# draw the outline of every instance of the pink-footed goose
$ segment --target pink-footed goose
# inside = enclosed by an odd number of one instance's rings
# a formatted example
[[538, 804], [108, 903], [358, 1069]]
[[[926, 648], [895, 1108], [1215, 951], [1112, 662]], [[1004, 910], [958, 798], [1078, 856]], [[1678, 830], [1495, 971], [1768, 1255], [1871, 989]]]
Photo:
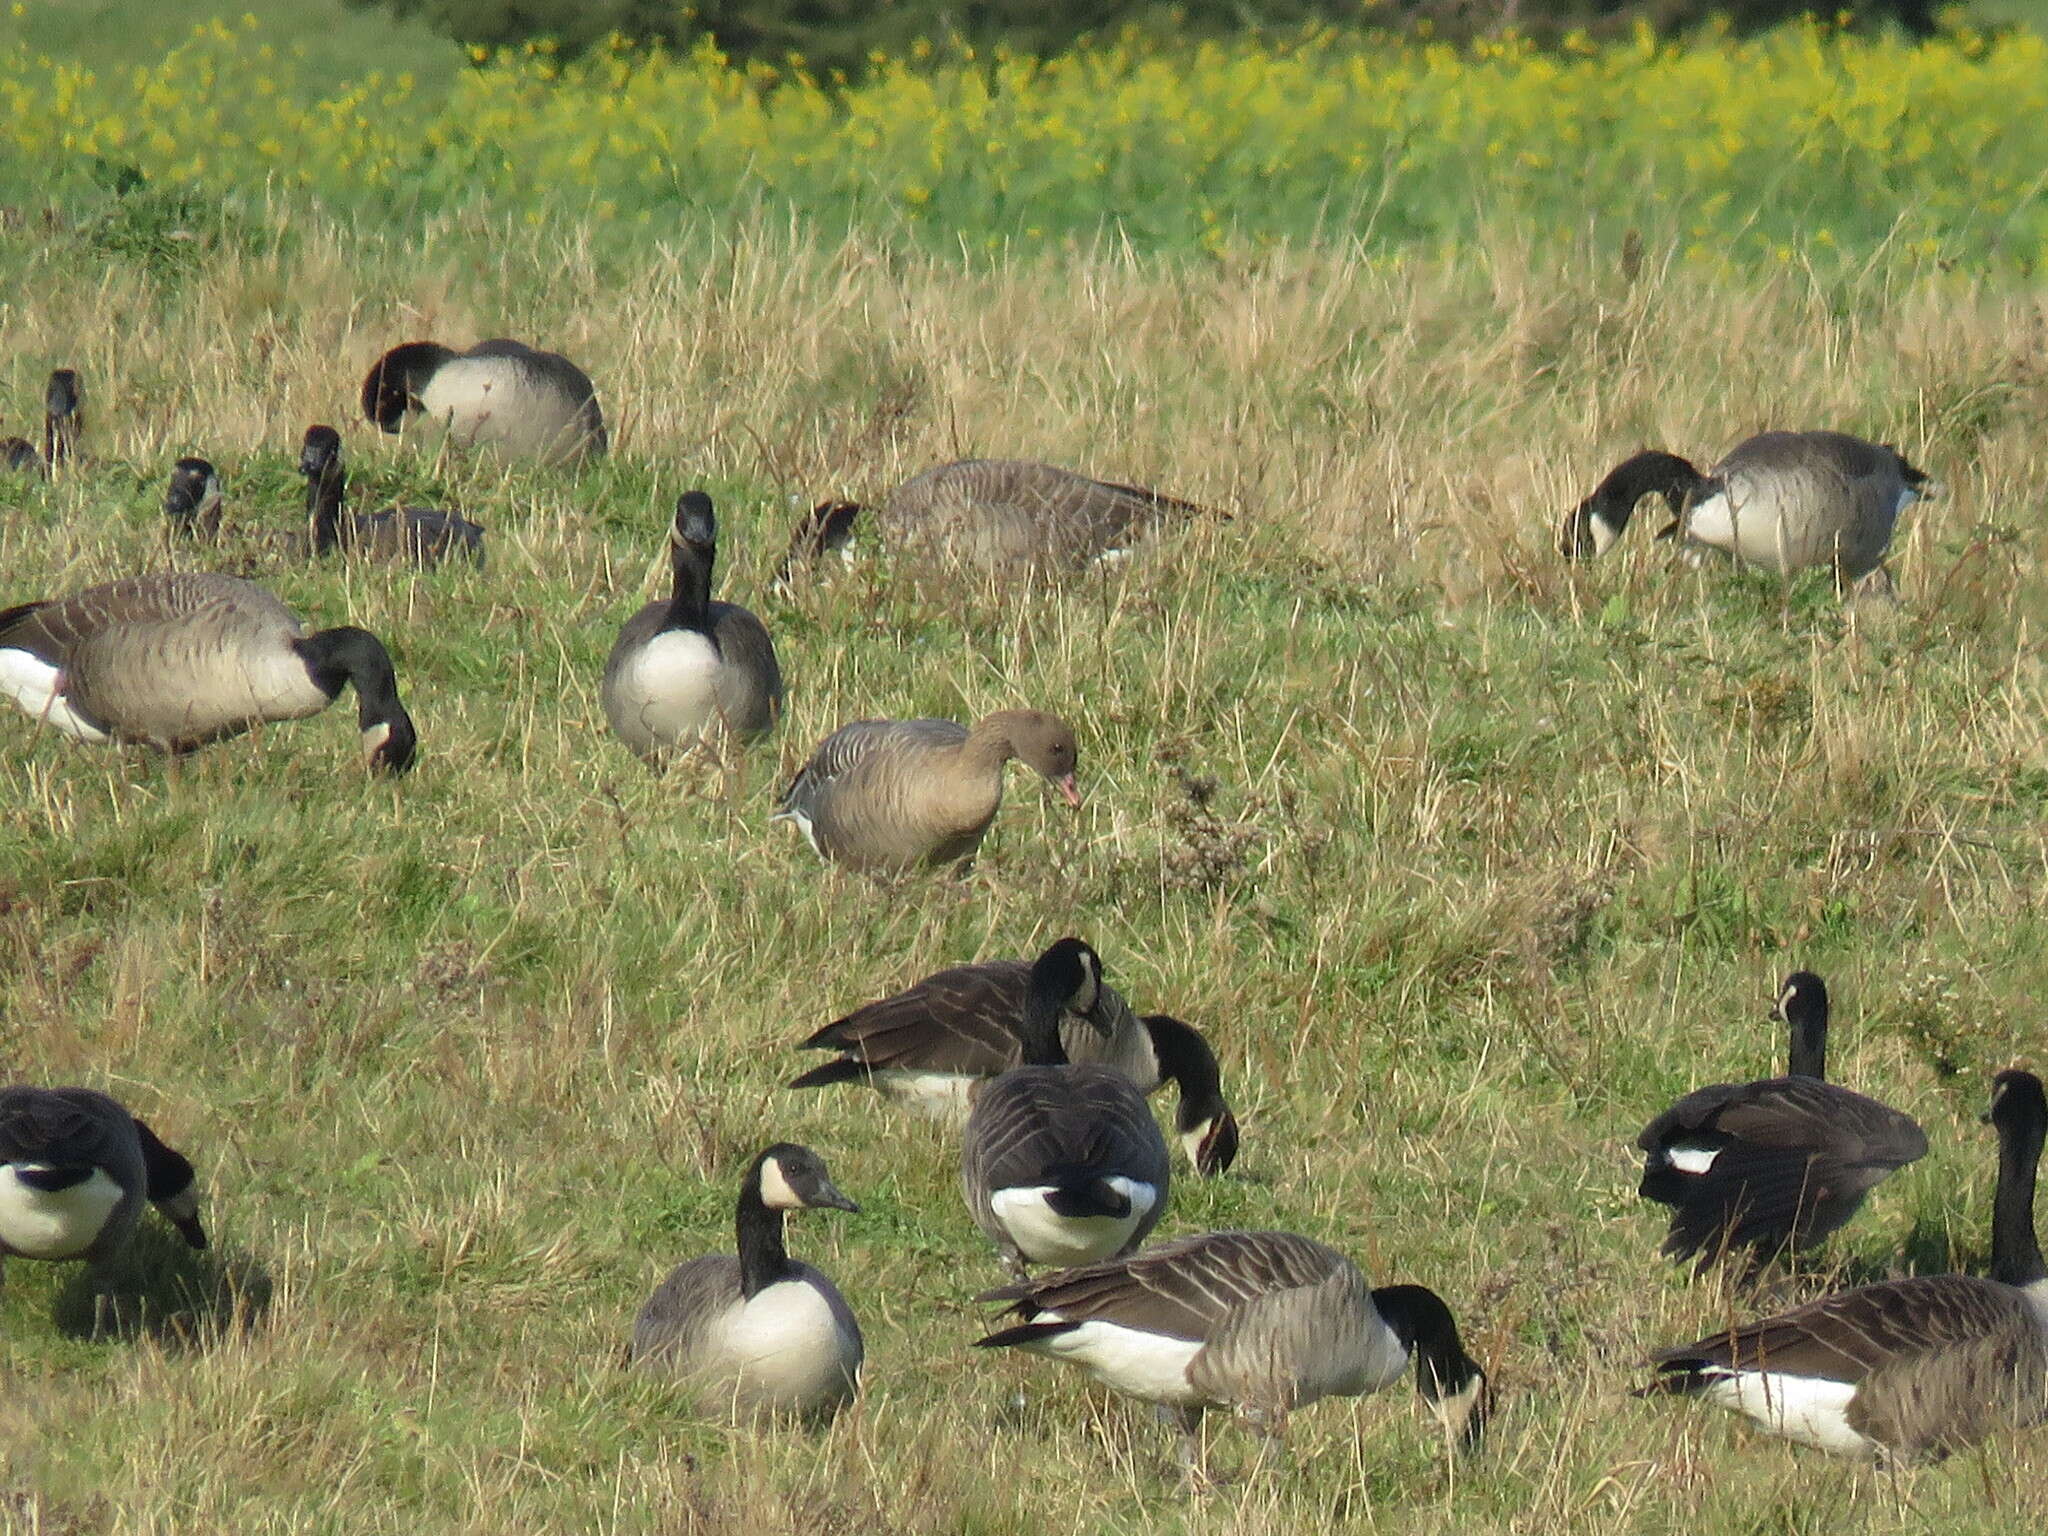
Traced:
[[[874, 509], [874, 520], [891, 547], [990, 573], [1022, 570], [1071, 571], [1123, 547], [1169, 516], [1217, 516], [1192, 503], [1143, 487], [1099, 480], [1037, 461], [975, 459], [938, 466], [902, 484]], [[847, 544], [862, 508], [857, 502], [827, 501], [814, 508], [796, 528], [783, 568], [785, 573]]]
[[1071, 729], [1059, 717], [1036, 710], [1008, 710], [987, 715], [971, 729], [946, 719], [857, 720], [828, 735], [785, 790], [774, 819], [795, 822], [820, 856], [866, 870], [899, 871], [925, 865], [965, 865], [977, 851], [1001, 804], [1004, 763], [1016, 756], [1054, 784], [1073, 807], [1081, 804], [1075, 777], [1078, 750]]

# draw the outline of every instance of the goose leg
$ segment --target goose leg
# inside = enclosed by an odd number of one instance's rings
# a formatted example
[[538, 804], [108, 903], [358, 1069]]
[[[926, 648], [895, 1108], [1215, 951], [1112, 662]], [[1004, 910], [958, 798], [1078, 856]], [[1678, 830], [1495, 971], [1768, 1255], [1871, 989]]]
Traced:
[[1177, 1434], [1177, 1458], [1184, 1478], [1191, 1486], [1214, 1486], [1214, 1481], [1208, 1473], [1202, 1453], [1201, 1433], [1202, 1409], [1158, 1404], [1155, 1411], [1160, 1421], [1174, 1428]]

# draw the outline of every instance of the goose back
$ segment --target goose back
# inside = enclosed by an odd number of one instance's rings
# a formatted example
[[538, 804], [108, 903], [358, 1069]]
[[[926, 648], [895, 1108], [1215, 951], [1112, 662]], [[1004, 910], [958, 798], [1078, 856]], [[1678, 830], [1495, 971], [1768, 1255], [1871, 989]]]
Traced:
[[1141, 487], [1103, 481], [1034, 461], [978, 459], [939, 466], [907, 481], [886, 499], [877, 515], [886, 537], [900, 546], [988, 570], [1040, 567], [1052, 570], [1074, 569], [1125, 543], [1167, 514], [1196, 515], [1204, 511], [1194, 504]]
[[1680, 520], [1686, 537], [1780, 574], [1809, 566], [1833, 565], [1850, 581], [1874, 571], [1883, 559], [1900, 513], [1920, 496], [1926, 477], [1892, 448], [1833, 431], [1763, 433], [1736, 446], [1689, 495]]

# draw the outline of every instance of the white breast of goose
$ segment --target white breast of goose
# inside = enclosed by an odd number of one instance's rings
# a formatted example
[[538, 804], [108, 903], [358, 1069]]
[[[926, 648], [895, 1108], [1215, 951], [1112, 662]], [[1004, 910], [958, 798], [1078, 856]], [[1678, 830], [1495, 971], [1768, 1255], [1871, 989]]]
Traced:
[[456, 357], [436, 369], [419, 399], [426, 417], [445, 426], [456, 440], [472, 444], [496, 443], [515, 453], [542, 453], [561, 448], [581, 435], [576, 408], [514, 357]]
[[98, 1238], [123, 1195], [120, 1186], [102, 1169], [95, 1169], [88, 1179], [56, 1191], [41, 1190], [19, 1178], [21, 1172], [47, 1171], [46, 1165], [24, 1163], [0, 1165], [0, 1245], [22, 1257], [56, 1261], [78, 1256]]
[[1120, 1252], [1159, 1199], [1155, 1186], [1118, 1175], [1105, 1180], [1130, 1200], [1130, 1211], [1124, 1216], [1069, 1217], [1058, 1214], [1046, 1203], [1052, 1187], [1017, 1187], [992, 1192], [989, 1205], [993, 1215], [1025, 1257], [1037, 1264], [1064, 1267], [1096, 1262]]
[[[1025, 1346], [1033, 1351], [1082, 1365], [1108, 1386], [1139, 1399], [1174, 1406], [1189, 1407], [1207, 1404], [1207, 1398], [1189, 1384], [1188, 1368], [1203, 1347], [1202, 1342], [1134, 1328], [1102, 1320], [1088, 1320], [1074, 1328]], [[1036, 1321], [1051, 1322], [1058, 1319], [1057, 1312], [1045, 1312]]]
[[679, 741], [703, 737], [718, 721], [716, 687], [722, 660], [711, 639], [699, 631], [686, 629], [659, 632], [640, 648], [618, 681], [623, 702], [648, 731], [659, 739]]
[[848, 1392], [859, 1371], [860, 1353], [857, 1343], [841, 1328], [838, 1315], [818, 1285], [807, 1278], [795, 1278], [764, 1287], [752, 1299], [732, 1306], [712, 1335], [712, 1349], [735, 1378], [739, 1395], [748, 1403], [764, 1407], [803, 1408]]
[[871, 1075], [875, 1087], [892, 1101], [921, 1114], [936, 1118], [964, 1122], [970, 1112], [972, 1089], [984, 1079], [955, 1073], [897, 1068], [875, 1070]]
[[26, 650], [0, 648], [0, 696], [4, 696], [30, 716], [75, 739], [101, 745], [110, 739], [107, 733], [75, 711], [61, 691], [63, 680], [61, 670]]
[[1846, 1412], [1858, 1389], [1855, 1384], [1825, 1378], [1777, 1372], [1715, 1369], [1699, 1395], [1721, 1406], [1744, 1414], [1775, 1434], [1818, 1449], [1848, 1456], [1868, 1456], [1879, 1450], [1878, 1444], [1850, 1426]]

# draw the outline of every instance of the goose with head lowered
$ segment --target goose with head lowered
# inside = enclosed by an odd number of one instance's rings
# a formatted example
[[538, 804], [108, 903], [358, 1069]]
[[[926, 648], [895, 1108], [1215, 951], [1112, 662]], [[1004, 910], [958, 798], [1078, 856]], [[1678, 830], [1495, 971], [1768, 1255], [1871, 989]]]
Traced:
[[1694, 1396], [1744, 1414], [1774, 1435], [1840, 1455], [1903, 1458], [1946, 1455], [2005, 1428], [2028, 1426], [2048, 1417], [2048, 1271], [2037, 1240], [2032, 1207], [2048, 1112], [2041, 1081], [2029, 1072], [2007, 1070], [1994, 1077], [1989, 1121], [1997, 1128], [2000, 1149], [1989, 1278], [1958, 1274], [1915, 1277], [1858, 1287], [1756, 1322], [1727, 1328], [1653, 1356], [1657, 1376], [1642, 1392]]
[[978, 850], [1002, 802], [1004, 764], [1014, 756], [1043, 775], [1074, 808], [1082, 804], [1075, 777], [1078, 750], [1071, 728], [1059, 717], [1039, 710], [1004, 710], [987, 715], [971, 729], [946, 719], [860, 720], [842, 726], [824, 740], [782, 794], [775, 820], [794, 822], [821, 857], [869, 871], [901, 871], [924, 866], [967, 866]]
[[1022, 1064], [978, 1086], [962, 1136], [961, 1187], [970, 1215], [1020, 1278], [1032, 1264], [1061, 1266], [1093, 1262], [1137, 1247], [1164, 1214], [1170, 1190], [1170, 1161], [1164, 1139], [1139, 1089], [1125, 1072], [1102, 1063], [1071, 1063], [1061, 1040], [1062, 1015], [1086, 981], [1076, 981], [1086, 964], [1070, 950], [1036, 966], [1019, 1030]]
[[340, 436], [332, 426], [317, 424], [306, 430], [298, 466], [307, 483], [305, 503], [311, 549], [316, 556], [337, 553], [379, 559], [399, 559], [428, 567], [458, 553], [480, 567], [484, 562], [484, 528], [456, 513], [440, 509], [394, 508], [367, 513], [345, 511], [347, 480]]
[[863, 1007], [815, 1032], [801, 1048], [836, 1051], [836, 1058], [791, 1080], [792, 1089], [865, 1082], [896, 1102], [943, 1118], [965, 1118], [974, 1087], [1023, 1063], [1022, 1022], [1036, 990], [1056, 996], [1062, 1045], [1070, 1061], [1103, 1063], [1123, 1072], [1147, 1095], [1171, 1080], [1180, 1088], [1175, 1130], [1192, 1164], [1204, 1175], [1227, 1171], [1238, 1152], [1238, 1125], [1224, 1098], [1216, 1055], [1198, 1030], [1167, 1015], [1136, 1016], [1118, 992], [1103, 979], [1100, 957], [1083, 940], [1069, 937], [1055, 942], [1034, 961], [994, 960], [947, 968], [896, 994]]
[[773, 1413], [823, 1418], [839, 1410], [857, 1391], [864, 1350], [860, 1329], [844, 1298], [825, 1274], [787, 1255], [783, 1231], [786, 1212], [802, 1209], [859, 1210], [833, 1183], [821, 1158], [807, 1147], [778, 1142], [758, 1155], [743, 1180], [736, 1213], [738, 1255], [705, 1255], [676, 1267], [641, 1308], [634, 1325], [628, 1358], [636, 1368], [693, 1382], [708, 1407], [748, 1414]]
[[1651, 495], [1662, 496], [1674, 520], [1657, 535], [1711, 548], [1781, 575], [1812, 566], [1833, 567], [1842, 583], [1878, 593], [1891, 590], [1882, 563], [1899, 514], [1927, 491], [1928, 477], [1891, 447], [1833, 431], [1771, 432], [1747, 438], [1704, 474], [1681, 456], [1655, 450], [1641, 451], [1615, 468], [1563, 521], [1558, 546], [1567, 559], [1586, 559], [1606, 552], [1624, 533], [1640, 501]]
[[175, 572], [120, 579], [63, 598], [23, 604], [0, 612], [0, 693], [39, 722], [86, 743], [130, 742], [178, 753], [245, 731], [261, 723], [306, 717], [328, 708], [346, 685], [355, 688], [362, 745], [372, 769], [395, 774], [411, 767], [418, 746], [414, 724], [400, 700], [390, 656], [378, 638], [352, 625], [308, 633], [301, 620], [268, 591], [234, 576]]
[[1805, 1250], [1850, 1220], [1874, 1186], [1927, 1153], [1925, 1134], [1911, 1118], [1869, 1097], [1824, 1081], [1825, 1041], [1829, 1018], [1829, 994], [1820, 976], [1802, 970], [1786, 978], [1774, 1014], [1790, 1027], [1788, 1075], [1745, 1083], [1713, 1085], [1691, 1092], [1649, 1124], [1637, 1139], [1646, 1159], [1639, 1194], [1674, 1209], [1662, 1252], [1678, 1260], [1697, 1256], [1696, 1272], [1703, 1272], [1727, 1253], [1744, 1250], [1757, 1265], [1783, 1252]]
[[591, 378], [565, 356], [499, 337], [460, 352], [433, 342], [410, 342], [387, 351], [366, 374], [360, 393], [363, 416], [386, 433], [398, 434], [411, 419], [422, 419], [443, 429], [451, 441], [466, 446], [491, 446], [507, 454], [571, 463], [607, 453], [609, 439]]
[[1199, 1471], [1199, 1424], [1207, 1410], [1228, 1410], [1275, 1438], [1292, 1412], [1325, 1397], [1366, 1395], [1391, 1384], [1412, 1367], [1419, 1394], [1439, 1422], [1467, 1448], [1480, 1440], [1488, 1408], [1485, 1373], [1463, 1347], [1454, 1317], [1437, 1293], [1415, 1284], [1372, 1288], [1349, 1258], [1318, 1242], [1282, 1231], [1221, 1231], [1169, 1241], [1129, 1257], [1066, 1270], [985, 1293], [981, 1300], [1009, 1302], [1014, 1323], [976, 1341], [979, 1348], [1018, 1348], [1081, 1366], [1113, 1390], [1154, 1404], [1181, 1429], [1183, 1462], [1191, 1474]]
[[[1144, 487], [1101, 480], [1035, 461], [976, 459], [946, 464], [920, 474], [897, 488], [875, 509], [875, 519], [891, 547], [989, 573], [1072, 571], [1110, 555], [1169, 517], [1220, 516], [1192, 503]], [[799, 523], [782, 567], [785, 574], [847, 544], [863, 508], [857, 503], [836, 500], [820, 503]]]
[[687, 749], [723, 736], [741, 740], [762, 735], [774, 727], [784, 701], [784, 687], [773, 643], [761, 621], [743, 606], [710, 599], [716, 546], [716, 522], [712, 499], [700, 490], [679, 497], [669, 533], [672, 585], [670, 598], [645, 605], [623, 626], [607, 661], [599, 693], [613, 733], [652, 764], [673, 751]]
[[85, 1260], [98, 1280], [128, 1245], [144, 1201], [154, 1204], [193, 1249], [205, 1249], [208, 1240], [200, 1220], [193, 1165], [112, 1097], [87, 1088], [44, 1088], [18, 1085], [0, 1088], [0, 1269], [9, 1257], [46, 1261]]

